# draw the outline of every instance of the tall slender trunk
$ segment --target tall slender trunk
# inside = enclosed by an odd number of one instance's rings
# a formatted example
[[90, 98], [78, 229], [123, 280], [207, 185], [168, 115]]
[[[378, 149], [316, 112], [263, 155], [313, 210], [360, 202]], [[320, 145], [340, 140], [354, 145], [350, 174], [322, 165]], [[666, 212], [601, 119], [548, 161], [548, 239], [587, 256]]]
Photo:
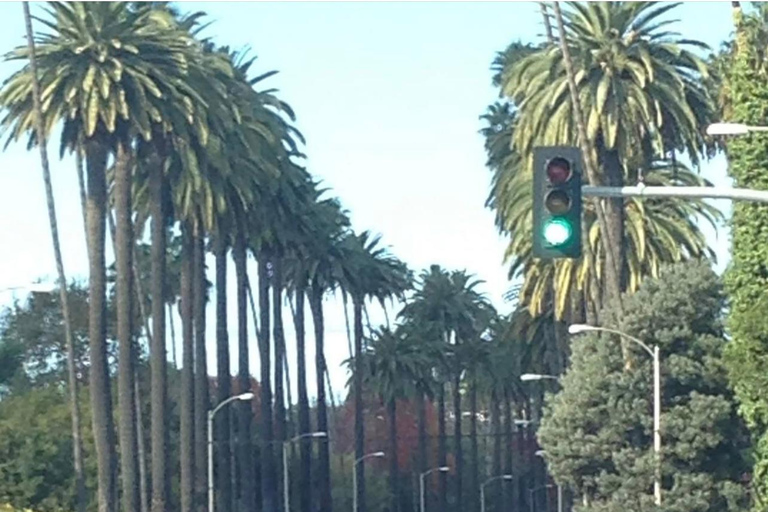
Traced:
[[[240, 229], [236, 236], [233, 253], [237, 284], [238, 338], [238, 380], [240, 393], [251, 391], [251, 381], [249, 363], [247, 292], [247, 255], [244, 234]], [[254, 461], [252, 439], [252, 413], [251, 402], [242, 402], [238, 404], [239, 416], [239, 447], [237, 455], [241, 486], [241, 511], [246, 512], [252, 512], [256, 510], [253, 468]]]
[[[354, 394], [354, 408], [355, 460], [358, 460], [364, 456], [365, 444], [363, 387], [363, 361], [362, 357], [363, 337], [363, 326], [362, 322], [363, 310], [363, 298], [358, 296], [352, 296], [353, 308], [354, 354], [354, 372], [353, 376], [354, 382], [353, 386]], [[357, 470], [357, 496], [359, 511], [366, 512], [365, 465], [359, 464]]]
[[396, 399], [392, 398], [387, 401], [387, 405], [389, 424], [389, 450], [390, 472], [389, 476], [390, 482], [390, 492], [392, 497], [391, 512], [399, 512], [400, 508], [400, 498], [398, 460], [397, 425], [397, 414]]
[[[262, 485], [261, 487], [262, 477], [261, 466], [262, 460], [261, 456], [262, 448], [258, 442], [253, 447], [253, 456], [252, 460], [253, 476], [254, 497], [258, 509], [261, 505], [262, 501]], [[254, 329], [259, 345], [261, 338], [260, 329], [258, 324], [259, 320], [259, 316], [256, 310], [253, 292], [248, 276], [246, 274], [246, 284]], [[260, 394], [263, 398], [263, 386]]]
[[470, 478], [470, 501], [471, 505], [470, 510], [477, 510], [477, 504], [479, 500], [479, 470], [478, 423], [477, 419], [478, 409], [477, 382], [476, 372], [473, 368], [472, 372], [470, 394], [470, 407], [471, 411], [470, 426], [470, 455], [471, 459]]
[[[217, 401], [221, 403], [232, 396], [229, 344], [227, 320], [227, 246], [226, 235], [221, 227], [214, 240], [216, 292], [216, 343], [217, 377], [218, 386]], [[223, 511], [232, 510], [232, 499], [230, 425], [231, 409], [227, 408], [216, 414], [214, 426], [216, 461], [216, 488], [217, 508]]]
[[168, 457], [168, 401], [167, 374], [166, 325], [164, 292], [166, 277], [166, 243], [165, 210], [163, 200], [166, 185], [160, 160], [149, 165], [149, 178], [151, 221], [151, 282], [150, 287], [151, 301], [152, 335], [150, 343], [151, 395], [151, 440], [152, 512], [166, 512], [170, 507], [170, 487]]
[[[40, 89], [38, 78], [32, 23], [28, 2], [23, 2], [23, 10], [30, 65], [32, 73], [33, 99], [36, 133], [38, 141], [49, 222], [58, 277], [67, 356], [67, 369], [71, 415], [71, 433], [73, 441], [73, 462], [75, 478], [76, 500], [76, 512], [84, 512], [87, 500], [85, 489], [80, 419], [80, 410], [78, 398], [78, 386], [74, 347], [66, 277], [61, 250], [54, 196], [47, 150], [47, 135], [44, 128]], [[85, 213], [84, 185], [81, 185], [81, 199]], [[79, 147], [77, 155], [81, 155]]]
[[[76, 166], [76, 173], [78, 180], [78, 187], [85, 232], [87, 233], [87, 222], [86, 205], [87, 201], [86, 196], [85, 173], [84, 168], [84, 160], [82, 144], [78, 144], [75, 150]], [[47, 162], [47, 151], [46, 153], [46, 164]]]
[[[282, 254], [275, 252], [272, 261], [272, 290], [273, 300], [272, 304], [273, 314], [274, 356], [274, 380], [275, 384], [274, 397], [275, 431], [275, 444], [281, 447], [286, 438], [286, 421], [284, 379], [285, 340], [282, 313]], [[276, 458], [275, 475], [283, 475], [283, 456]], [[283, 491], [283, 479], [279, 478], [275, 486], [281, 496]]]
[[[604, 203], [598, 200], [596, 204], [597, 218], [602, 236], [601, 240], [606, 258], [606, 274], [604, 284], [607, 301], [614, 301], [621, 307], [621, 273], [620, 246], [623, 240], [613, 238], [617, 231], [615, 223], [620, 222], [623, 217], [623, 203], [614, 200], [610, 200]], [[575, 81], [575, 72], [570, 54], [570, 50], [564, 37], [565, 31], [561, 10], [558, 2], [553, 2], [552, 6], [554, 11], [560, 37], [559, 43], [563, 56], [572, 103], [576, 118], [579, 140], [586, 166], [589, 184], [600, 185], [597, 167], [593, 157], [592, 141], [588, 139], [584, 118]]]
[[[502, 475], [502, 456], [503, 450], [501, 422], [501, 412], [499, 392], [497, 387], [499, 383], [494, 382], [491, 392], [490, 402], [491, 426], [493, 439], [492, 460], [492, 476]], [[503, 479], [494, 486], [493, 491], [495, 510], [505, 510], [502, 493], [503, 483]], [[503, 474], [510, 474], [512, 473], [506, 472]]]
[[508, 475], [512, 475], [512, 485], [506, 487], [502, 504], [502, 510], [507, 510], [516, 509], [522, 506], [522, 502], [515, 503], [518, 496], [517, 490], [520, 483], [520, 475], [515, 474], [512, 464], [512, 449], [514, 445], [514, 419], [512, 416], [512, 399], [508, 390], [505, 389], [503, 397], [504, 403], [504, 472]]
[[147, 468], [144, 418], [141, 400], [142, 395], [137, 364], [138, 360], [134, 360], [134, 367], [135, 371], [134, 380], [134, 402], [136, 413], [137, 447], [139, 488], [140, 512], [149, 512], [149, 492]]
[[[317, 283], [313, 283], [310, 298], [310, 306], [313, 319], [315, 340], [316, 383], [317, 387], [317, 431], [328, 432], [328, 419], [326, 397], [326, 391], [324, 379], [326, 375], [326, 367], [324, 353], [324, 320], [322, 303], [324, 291]], [[319, 445], [319, 462], [318, 467], [319, 479], [320, 505], [319, 512], [331, 512], [332, 506], [330, 472], [330, 453], [329, 438], [325, 437], [317, 440]]]
[[114, 186], [116, 225], [115, 248], [116, 266], [117, 333], [119, 350], [118, 369], [118, 403], [121, 420], [119, 426], [123, 511], [128, 512], [139, 512], [138, 466], [136, 456], [137, 445], [133, 377], [133, 348], [132, 269], [133, 237], [131, 191], [131, 172], [127, 143], [118, 141], [115, 159]]
[[555, 43], [554, 39], [553, 34], [551, 23], [545, 2], [538, 2], [543, 20], [547, 41], [550, 45]]
[[275, 448], [273, 444], [273, 426], [271, 376], [270, 325], [270, 299], [269, 294], [270, 286], [268, 264], [268, 255], [262, 251], [258, 259], [259, 316], [260, 320], [260, 327], [259, 350], [260, 354], [262, 437], [263, 442], [261, 448], [261, 476], [262, 512], [275, 512], [277, 508], [277, 501], [274, 484], [274, 458]]
[[427, 442], [428, 444], [426, 421], [426, 410], [427, 398], [424, 390], [420, 388], [418, 392], [417, 405], [417, 418], [418, 440], [418, 473], [420, 474], [428, 470], [428, 451]]
[[[297, 352], [298, 417], [298, 434], [302, 435], [310, 432], [309, 404], [306, 374], [306, 345], [305, 318], [306, 280], [303, 268], [299, 268], [295, 294], [296, 300], [294, 323], [295, 327]], [[298, 480], [299, 492], [300, 512], [311, 512], [312, 508], [311, 452], [311, 439], [305, 438], [300, 441], [300, 471]]]
[[182, 251], [181, 296], [182, 343], [183, 347], [181, 381], [181, 410], [180, 419], [181, 427], [180, 436], [181, 482], [180, 492], [181, 500], [181, 512], [193, 512], [195, 504], [194, 493], [195, 466], [194, 411], [194, 336], [193, 313], [193, 264], [194, 254], [191, 226], [186, 221], [182, 226]]
[[455, 475], [456, 503], [456, 510], [463, 511], [463, 464], [461, 406], [460, 379], [461, 371], [458, 369], [453, 382], [453, 390], [454, 430], [454, 443]]
[[[444, 468], [447, 464], [447, 442], [446, 419], [446, 396], [445, 389], [446, 385], [440, 374], [438, 381], [438, 452], [439, 466]], [[447, 507], [447, 472], [439, 472], [439, 489], [438, 491], [440, 503], [440, 511], [448, 512]]]
[[210, 408], [210, 393], [207, 367], [206, 324], [207, 285], [205, 259], [205, 236], [201, 216], [195, 219], [195, 226], [193, 246], [193, 310], [195, 339], [194, 376], [194, 413], [195, 445], [196, 495], [199, 502], [198, 510], [205, 510], [207, 502], [206, 498], [208, 487], [208, 449], [207, 445], [208, 435], [208, 412]]
[[89, 142], [87, 149], [87, 201], [89, 269], [89, 332], [91, 365], [90, 370], [90, 384], [94, 438], [96, 447], [98, 467], [98, 500], [99, 512], [114, 512], [117, 508], [117, 472], [113, 410], [107, 353], [106, 324], [105, 222], [107, 210], [107, 190], [105, 169], [107, 161], [107, 152], [95, 142]]

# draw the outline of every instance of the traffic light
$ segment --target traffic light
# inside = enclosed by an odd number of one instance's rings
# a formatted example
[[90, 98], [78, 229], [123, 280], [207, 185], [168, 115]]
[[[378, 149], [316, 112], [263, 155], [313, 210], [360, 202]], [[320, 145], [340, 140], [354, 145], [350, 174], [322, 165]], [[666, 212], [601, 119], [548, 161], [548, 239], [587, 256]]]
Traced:
[[533, 204], [533, 256], [541, 259], [566, 258], [577, 258], [581, 256], [582, 247], [581, 232], [581, 179], [582, 161], [580, 149], [574, 147], [565, 146], [561, 147], [534, 147], [533, 172], [534, 199]]

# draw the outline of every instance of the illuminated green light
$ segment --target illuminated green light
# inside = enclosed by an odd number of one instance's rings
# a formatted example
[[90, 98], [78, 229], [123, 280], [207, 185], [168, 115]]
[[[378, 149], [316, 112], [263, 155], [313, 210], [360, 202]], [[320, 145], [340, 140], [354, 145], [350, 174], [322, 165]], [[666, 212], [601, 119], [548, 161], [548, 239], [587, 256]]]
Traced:
[[559, 246], [568, 242], [573, 234], [573, 228], [569, 222], [560, 218], [554, 218], [547, 221], [543, 229], [543, 237], [547, 244], [551, 246]]

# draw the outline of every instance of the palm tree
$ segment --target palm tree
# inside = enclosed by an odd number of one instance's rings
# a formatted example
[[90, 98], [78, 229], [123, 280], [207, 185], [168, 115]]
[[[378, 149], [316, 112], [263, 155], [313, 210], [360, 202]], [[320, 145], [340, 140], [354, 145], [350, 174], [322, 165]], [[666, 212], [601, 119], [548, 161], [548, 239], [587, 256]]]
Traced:
[[[125, 185], [131, 168], [127, 165], [129, 138], [138, 133], [147, 142], [152, 136], [152, 123], [160, 123], [169, 107], [173, 109], [184, 96], [189, 101], [188, 91], [181, 92], [177, 87], [185, 74], [184, 61], [189, 39], [152, 8], [112, 3], [95, 4], [73, 3], [69, 4], [52, 4], [48, 11], [53, 20], [47, 22], [51, 32], [39, 38], [42, 97], [46, 129], [50, 130], [58, 121], [63, 121], [62, 150], [84, 147], [87, 167], [87, 214], [90, 286], [92, 400], [99, 466], [99, 506], [101, 510], [113, 510], [116, 503], [116, 466], [111, 402], [105, 348], [105, 275], [104, 254], [107, 187], [106, 165], [110, 154], [115, 155], [118, 212], [120, 245], [125, 247], [130, 233], [130, 215], [125, 215], [125, 208], [130, 208], [129, 188]], [[23, 68], [7, 81], [3, 103], [9, 111], [4, 121], [10, 128], [12, 137], [17, 137], [26, 130], [29, 117], [28, 68]], [[131, 448], [136, 442], [132, 420], [121, 424], [121, 440], [128, 448], [121, 451], [124, 466], [123, 479], [125, 505], [130, 508], [136, 497], [136, 467]], [[130, 365], [130, 337], [124, 334], [119, 384], [122, 413], [132, 418], [133, 410]], [[124, 272], [130, 272], [130, 251], [118, 251], [119, 265]], [[131, 331], [126, 327], [131, 309], [122, 300], [123, 334]], [[13, 58], [23, 58], [25, 51], [16, 51]], [[152, 69], [146, 69], [146, 62], [152, 62]], [[122, 288], [129, 292], [130, 281]]]
[[352, 365], [353, 361], [347, 361], [357, 371], [361, 366], [364, 373], [361, 379], [354, 379], [362, 382], [370, 392], [375, 392], [386, 406], [389, 423], [390, 492], [392, 501], [390, 512], [400, 511], [399, 467], [397, 437], [397, 401], [413, 396], [417, 391], [416, 384], [430, 368], [429, 355], [416, 337], [409, 336], [406, 329], [397, 328], [393, 331], [385, 327], [371, 333], [371, 341], [355, 359], [363, 361], [361, 365], [356, 364]]
[[53, 247], [60, 287], [60, 296], [67, 353], [67, 362], [69, 393], [71, 412], [73, 447], [73, 465], [75, 474], [76, 504], [76, 512], [84, 512], [86, 505], [85, 483], [80, 422], [80, 411], [78, 399], [78, 385], [75, 364], [74, 344], [70, 317], [68, 295], [66, 288], [67, 281], [62, 258], [54, 198], [47, 149], [47, 135], [44, 128], [40, 87], [38, 79], [32, 23], [28, 1], [23, 3], [23, 8], [33, 92], [33, 104], [35, 112], [35, 128], [40, 154]]
[[[353, 308], [354, 354], [355, 359], [354, 382], [353, 386], [355, 403], [355, 459], [364, 457], [364, 450], [363, 369], [363, 360], [360, 356], [363, 352], [363, 307], [367, 297], [373, 297], [383, 301], [388, 297], [396, 295], [401, 296], [410, 286], [410, 272], [402, 262], [393, 256], [384, 248], [379, 246], [380, 237], [371, 237], [369, 232], [365, 231], [357, 235], [350, 232], [342, 241], [341, 245], [343, 256], [341, 287], [351, 296]], [[361, 465], [357, 472], [357, 498], [360, 508], [365, 512], [365, 490], [364, 469]]]
[[[713, 111], [712, 101], [699, 78], [706, 77], [706, 65], [685, 46], [702, 47], [701, 43], [676, 38], [674, 33], [660, 30], [656, 20], [675, 5], [657, 6], [646, 3], [621, 2], [608, 4], [574, 4], [562, 14], [565, 19], [562, 30], [572, 62], [568, 62], [560, 47], [549, 45], [515, 63], [503, 75], [503, 91], [517, 104], [519, 117], [513, 135], [515, 149], [522, 156], [525, 168], [530, 166], [530, 151], [534, 144], [571, 144], [577, 131], [574, 103], [568, 89], [568, 64], [578, 78], [575, 88], [583, 103], [586, 137], [597, 152], [585, 154], [585, 160], [598, 162], [603, 170], [600, 176], [590, 176], [591, 182], [619, 185], [629, 178], [629, 169], [648, 168], [652, 162], [665, 158], [670, 151], [683, 151], [695, 164], [706, 149], [700, 127], [708, 122]], [[625, 237], [622, 216], [622, 205], [612, 202], [606, 217], [610, 230], [600, 221], [603, 236], [603, 259], [610, 260], [610, 251], [625, 245], [618, 241]], [[617, 268], [623, 276], [628, 271], [626, 263]], [[628, 284], [625, 278], [620, 278], [622, 288]]]

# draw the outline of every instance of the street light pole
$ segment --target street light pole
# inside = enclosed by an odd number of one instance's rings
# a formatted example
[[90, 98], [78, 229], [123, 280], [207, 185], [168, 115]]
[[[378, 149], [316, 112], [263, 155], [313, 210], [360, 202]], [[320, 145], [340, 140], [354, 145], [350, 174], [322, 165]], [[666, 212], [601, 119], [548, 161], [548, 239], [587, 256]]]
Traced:
[[353, 466], [353, 512], [357, 512], [358, 508], [357, 483], [357, 465], [365, 460], [369, 458], [383, 458], [385, 455], [385, 453], [381, 451], [367, 454], [354, 461]]
[[207, 432], [208, 454], [208, 512], [214, 512], [215, 508], [213, 457], [213, 421], [216, 413], [224, 407], [236, 400], [247, 401], [254, 398], [253, 392], [247, 392], [238, 395], [232, 396], [223, 401], [212, 410], [208, 411]]
[[446, 466], [441, 467], [433, 468], [425, 472], [420, 474], [419, 478], [420, 498], [420, 512], [426, 512], [425, 491], [425, 484], [424, 486], [425, 477], [432, 473], [436, 471], [443, 472], [447, 472], [450, 468]]
[[291, 444], [305, 438], [323, 438], [327, 437], [327, 432], [317, 432], [305, 433], [294, 437], [288, 440], [282, 442], [283, 471], [284, 503], [284, 512], [290, 512], [290, 488], [289, 475], [288, 454], [289, 448]]
[[513, 480], [513, 475], [509, 474], [503, 474], [505, 475], [500, 475], [490, 478], [483, 483], [480, 487], [480, 498], [481, 512], [485, 512], [485, 486], [492, 482], [500, 479], [509, 480]]
[[[562, 486], [556, 483], [557, 497], [557, 512], [563, 512], [563, 493]], [[546, 454], [546, 450], [539, 450], [535, 452], [535, 455], [544, 458]]]
[[653, 404], [653, 446], [655, 457], [654, 484], [654, 498], [656, 506], [661, 506], [662, 501], [661, 480], [661, 438], [660, 429], [661, 401], [660, 352], [657, 344], [652, 349], [645, 343], [639, 339], [617, 330], [613, 329], [582, 324], [574, 324], [569, 326], [568, 330], [570, 334], [576, 334], [593, 331], [594, 332], [605, 332], [617, 335], [635, 343], [644, 349], [653, 358], [653, 385], [654, 389]]

